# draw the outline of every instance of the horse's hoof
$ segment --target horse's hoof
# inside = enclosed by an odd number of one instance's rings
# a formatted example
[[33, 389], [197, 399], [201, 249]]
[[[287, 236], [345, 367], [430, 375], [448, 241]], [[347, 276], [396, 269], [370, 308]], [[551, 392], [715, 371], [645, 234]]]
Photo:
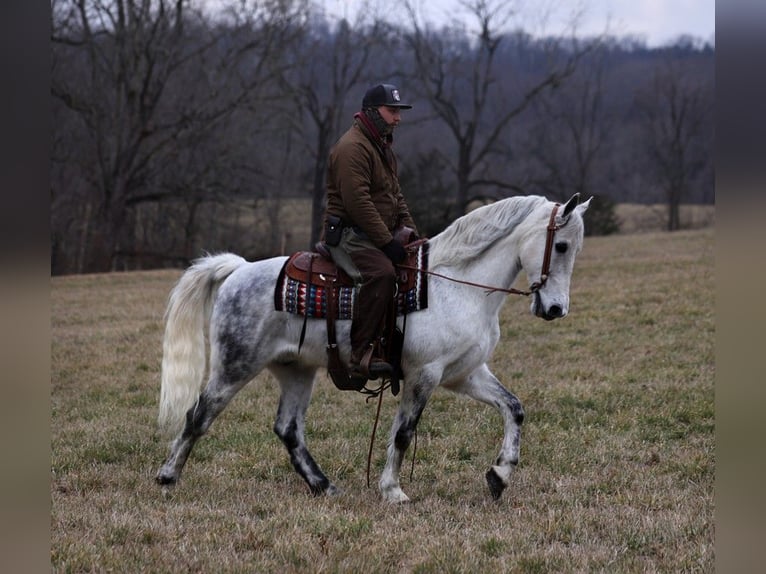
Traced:
[[163, 474], [159, 472], [155, 478], [156, 483], [164, 487], [173, 487], [177, 483], [177, 479], [175, 476]]
[[499, 500], [506, 486], [506, 485], [497, 473], [494, 468], [491, 468], [486, 472], [485, 477], [491, 494], [494, 500]]
[[382, 496], [385, 501], [394, 504], [401, 504], [410, 502], [410, 498], [399, 488], [392, 488], [390, 489], [381, 491]]
[[309, 489], [311, 494], [315, 497], [330, 496], [340, 496], [343, 492], [340, 488], [336, 487], [332, 482], [326, 481], [327, 486], [321, 485], [309, 485]]
[[339, 496], [343, 494], [343, 490], [339, 488], [333, 484], [329, 484], [331, 485], [325, 490], [324, 495], [330, 497]]

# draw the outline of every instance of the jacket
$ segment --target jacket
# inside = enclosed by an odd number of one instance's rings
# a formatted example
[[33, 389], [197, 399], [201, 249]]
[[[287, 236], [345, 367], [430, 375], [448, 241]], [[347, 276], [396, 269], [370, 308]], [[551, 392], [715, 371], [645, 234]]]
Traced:
[[392, 231], [403, 224], [417, 231], [399, 185], [396, 159], [391, 148], [374, 142], [358, 118], [352, 126], [338, 141], [330, 152], [327, 173], [327, 201], [326, 214], [340, 217], [344, 225], [359, 227], [376, 247], [381, 247], [393, 240]]

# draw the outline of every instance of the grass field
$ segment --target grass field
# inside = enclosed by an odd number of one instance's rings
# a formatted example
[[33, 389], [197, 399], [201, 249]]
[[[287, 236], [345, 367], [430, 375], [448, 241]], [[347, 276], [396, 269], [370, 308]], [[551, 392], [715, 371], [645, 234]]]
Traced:
[[[620, 224], [620, 234], [628, 234], [667, 230], [668, 209], [667, 205], [659, 204], [642, 204], [620, 203], [615, 206], [615, 214]], [[679, 212], [681, 229], [698, 229], [712, 226], [715, 221], [715, 205], [681, 204]]]
[[[511, 296], [502, 311], [502, 337], [491, 368], [522, 399], [526, 412], [519, 468], [502, 500], [493, 503], [482, 476], [499, 450], [502, 421], [493, 409], [442, 391], [435, 393], [420, 422], [413, 480], [406, 460], [402, 486], [414, 502], [403, 506], [386, 505], [365, 483], [366, 454], [376, 406], [356, 394], [338, 392], [323, 374], [319, 380], [307, 423], [308, 444], [328, 475], [346, 493], [336, 498], [313, 498], [290, 464], [286, 453], [271, 429], [278, 399], [274, 381], [264, 374], [241, 392], [191, 454], [179, 487], [166, 499], [152, 479], [167, 450], [155, 431], [163, 314], [167, 293], [180, 273], [165, 271], [52, 278], [51, 568], [55, 572], [465, 572], [712, 572], [714, 568], [714, 229], [588, 238], [574, 272], [570, 316], [550, 324], [530, 316], [526, 299]], [[387, 434], [397, 399], [386, 396], [373, 458], [374, 482], [384, 462]]]

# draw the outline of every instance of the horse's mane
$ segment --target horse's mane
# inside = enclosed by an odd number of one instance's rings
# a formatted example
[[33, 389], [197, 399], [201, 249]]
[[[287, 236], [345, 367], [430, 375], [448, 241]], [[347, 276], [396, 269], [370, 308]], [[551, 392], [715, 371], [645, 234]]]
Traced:
[[506, 236], [538, 206], [548, 200], [541, 196], [519, 196], [505, 199], [476, 209], [457, 219], [444, 230], [431, 239], [430, 266], [453, 265], [463, 262], [468, 263], [499, 239]]

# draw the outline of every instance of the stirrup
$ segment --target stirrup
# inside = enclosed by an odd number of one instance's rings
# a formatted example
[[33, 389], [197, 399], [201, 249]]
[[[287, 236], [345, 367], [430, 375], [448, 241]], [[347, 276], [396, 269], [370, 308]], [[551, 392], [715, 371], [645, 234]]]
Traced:
[[392, 377], [394, 373], [393, 367], [388, 363], [381, 360], [370, 363], [368, 370], [368, 377], [371, 381], [377, 379], [381, 377], [388, 378]]
[[371, 345], [365, 352], [358, 364], [352, 363], [350, 367], [350, 374], [352, 378], [363, 377], [369, 380], [374, 380], [381, 377], [388, 378], [394, 376], [394, 369], [389, 363], [377, 358], [373, 358], [373, 348]]
[[364, 354], [360, 362], [360, 366], [362, 370], [371, 381], [379, 378], [382, 376], [387, 376], [390, 378], [394, 373], [393, 367], [387, 362], [379, 358], [373, 357], [374, 346], [371, 344]]
[[351, 365], [349, 371], [349, 375], [352, 380], [361, 381], [375, 380], [381, 378], [387, 379], [392, 377], [394, 373], [393, 368], [390, 364], [382, 361], [373, 362], [368, 369], [364, 369], [362, 365]]

